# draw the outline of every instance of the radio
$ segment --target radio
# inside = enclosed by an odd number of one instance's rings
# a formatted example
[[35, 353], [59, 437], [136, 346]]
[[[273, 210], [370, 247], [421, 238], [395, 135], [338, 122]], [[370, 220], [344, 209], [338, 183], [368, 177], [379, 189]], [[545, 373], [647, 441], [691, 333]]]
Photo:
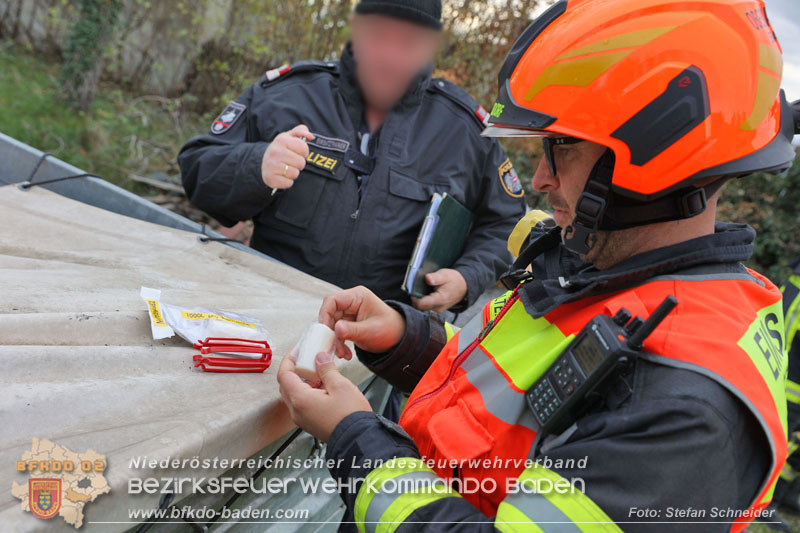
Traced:
[[526, 399], [540, 427], [536, 437], [537, 445], [546, 434], [560, 433], [573, 424], [587, 407], [586, 396], [596, 390], [611, 374], [615, 368], [633, 360], [641, 350], [644, 341], [677, 305], [677, 300], [669, 295], [657, 308], [646, 321], [638, 317], [631, 319], [631, 313], [623, 308], [613, 317], [599, 315], [590, 320], [554, 362], [526, 393]]

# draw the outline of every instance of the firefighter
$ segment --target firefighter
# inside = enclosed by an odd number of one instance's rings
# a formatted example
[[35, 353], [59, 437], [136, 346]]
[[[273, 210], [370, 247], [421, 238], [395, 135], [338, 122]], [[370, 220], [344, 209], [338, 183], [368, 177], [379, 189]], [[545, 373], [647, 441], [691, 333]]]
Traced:
[[[764, 513], [786, 456], [785, 340], [781, 294], [773, 282], [740, 264], [752, 255], [755, 233], [748, 225], [715, 222], [715, 209], [723, 182], [759, 171], [782, 173], [795, 159], [791, 141], [797, 127], [780, 85], [782, 56], [762, 1], [573, 0], [556, 2], [518, 37], [499, 73], [499, 94], [486, 135], [541, 136], [545, 155], [533, 176], [533, 187], [546, 194], [558, 226], [531, 240], [510, 278], [520, 282], [460, 330], [398, 302], [384, 302], [363, 287], [332, 294], [324, 300], [319, 319], [336, 330], [338, 356], [349, 356], [344, 340], [354, 341], [360, 361], [401, 389], [412, 392], [397, 425], [375, 415], [356, 387], [338, 373], [329, 355], [317, 355], [321, 386], [302, 381], [293, 371], [293, 357], [284, 357], [277, 376], [283, 399], [297, 424], [326, 442], [330, 471], [350, 512], [342, 526], [367, 531], [740, 531], [755, 517]], [[561, 355], [588, 322], [598, 316], [617, 316], [623, 308], [645, 319], [670, 295], [678, 305], [647, 338], [640, 353], [612, 371], [565, 429], [541, 434], [525, 394], [545, 372], [578, 373]], [[557, 419], [570, 421], [571, 414], [555, 408]]]
[[[351, 41], [345, 46], [339, 61], [305, 61], [269, 71], [218, 115], [207, 133], [189, 140], [178, 155], [185, 191], [193, 203], [227, 226], [251, 219], [255, 222], [250, 246], [272, 257], [343, 288], [365, 285], [382, 297], [411, 302], [420, 309], [461, 312], [504, 272], [510, 260], [504, 239], [525, 211], [522, 185], [498, 140], [480, 136], [489, 113], [462, 89], [445, 79], [432, 77], [432, 62], [441, 40], [441, 3], [437, 0], [363, 0], [356, 5], [351, 21]], [[474, 213], [476, 219], [461, 255], [454, 264], [426, 275], [426, 282], [434, 289], [426, 296], [413, 300], [400, 289], [433, 193], [448, 193]]]
[[[774, 504], [781, 510], [785, 509], [793, 513], [800, 513], [800, 454], [797, 450], [800, 445], [800, 341], [796, 335], [800, 329], [800, 257], [791, 264], [792, 273], [783, 287], [783, 304], [785, 320], [786, 338], [785, 342], [788, 355], [788, 372], [786, 386], [788, 434], [789, 436], [787, 460], [782, 469], [774, 494]], [[791, 531], [791, 526], [779, 517], [780, 521], [769, 524], [773, 529]]]

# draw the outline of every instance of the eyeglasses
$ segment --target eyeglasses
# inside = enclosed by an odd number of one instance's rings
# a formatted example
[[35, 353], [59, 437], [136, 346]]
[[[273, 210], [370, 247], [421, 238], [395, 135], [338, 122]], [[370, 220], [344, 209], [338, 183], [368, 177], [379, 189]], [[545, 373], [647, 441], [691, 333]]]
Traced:
[[583, 141], [583, 139], [572, 137], [566, 137], [552, 138], [546, 137], [542, 139], [545, 158], [547, 162], [552, 175], [555, 176], [557, 171], [556, 166], [554, 150], [555, 146], [560, 145], [572, 145]]

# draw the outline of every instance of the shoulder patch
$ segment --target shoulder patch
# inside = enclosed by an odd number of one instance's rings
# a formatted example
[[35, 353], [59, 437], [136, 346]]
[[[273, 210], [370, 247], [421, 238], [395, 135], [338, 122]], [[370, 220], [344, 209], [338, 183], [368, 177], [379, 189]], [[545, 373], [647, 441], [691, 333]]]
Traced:
[[315, 71], [326, 72], [333, 74], [338, 74], [338, 62], [332, 61], [315, 61], [310, 60], [289, 64], [287, 63], [279, 67], [266, 71], [264, 77], [260, 83], [262, 88], [266, 87], [276, 81], [288, 78], [293, 75], [304, 72], [311, 72]]
[[211, 133], [216, 134], [222, 134], [229, 130], [244, 113], [246, 106], [237, 102], [232, 101], [218, 117], [216, 118], [211, 126]]
[[265, 76], [268, 81], [272, 81], [276, 79], [290, 70], [291, 66], [287, 63], [280, 67], [266, 71]]
[[524, 192], [522, 185], [514, 169], [510, 159], [506, 158], [498, 168], [499, 179], [503, 187], [508, 194], [514, 197], [522, 197]]
[[478, 106], [475, 112], [476, 117], [481, 121], [484, 126], [488, 126], [489, 124], [490, 115], [482, 105], [478, 105]]
[[428, 86], [430, 91], [441, 94], [457, 104], [470, 114], [477, 122], [482, 129], [486, 126], [489, 116], [485, 109], [477, 103], [467, 91], [455, 84], [442, 78], [433, 78]]

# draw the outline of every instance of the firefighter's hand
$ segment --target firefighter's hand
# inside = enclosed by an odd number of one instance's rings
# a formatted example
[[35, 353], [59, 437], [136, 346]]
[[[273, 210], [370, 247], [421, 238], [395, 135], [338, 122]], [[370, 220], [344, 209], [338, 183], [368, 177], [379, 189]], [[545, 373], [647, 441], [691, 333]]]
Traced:
[[372, 411], [370, 403], [357, 387], [338, 371], [330, 355], [321, 351], [316, 357], [316, 366], [322, 384], [317, 388], [302, 379], [295, 371], [295, 361], [291, 355], [284, 356], [277, 374], [281, 396], [288, 408], [293, 421], [300, 427], [320, 440], [327, 442], [337, 424], [349, 414], [359, 411]]
[[462, 300], [467, 293], [467, 284], [464, 278], [457, 270], [445, 268], [425, 275], [425, 282], [436, 290], [422, 298], [412, 298], [412, 302], [416, 308], [424, 311], [431, 310], [438, 312], [445, 311]]
[[344, 344], [344, 340], [350, 340], [363, 350], [374, 353], [381, 353], [391, 349], [400, 342], [405, 332], [405, 320], [403, 316], [384, 302], [368, 289], [362, 286], [328, 295], [324, 300], [319, 313], [319, 321], [334, 330], [336, 334], [335, 349], [337, 356], [351, 360], [352, 354], [349, 348]]
[[300, 124], [291, 130], [278, 134], [268, 146], [262, 159], [261, 169], [263, 182], [269, 187], [277, 189], [285, 189], [291, 187], [301, 171], [305, 166], [306, 158], [310, 152], [306, 141], [313, 139], [313, 135], [305, 125]]

